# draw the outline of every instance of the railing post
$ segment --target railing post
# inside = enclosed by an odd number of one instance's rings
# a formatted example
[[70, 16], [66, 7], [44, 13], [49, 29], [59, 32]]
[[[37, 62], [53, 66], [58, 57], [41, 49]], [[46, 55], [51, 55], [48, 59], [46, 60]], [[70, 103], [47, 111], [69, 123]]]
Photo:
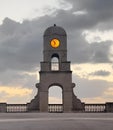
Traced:
[[107, 102], [105, 105], [105, 111], [108, 112], [113, 112], [113, 102]]
[[7, 111], [7, 104], [5, 103], [0, 103], [0, 112], [2, 113], [6, 113]]

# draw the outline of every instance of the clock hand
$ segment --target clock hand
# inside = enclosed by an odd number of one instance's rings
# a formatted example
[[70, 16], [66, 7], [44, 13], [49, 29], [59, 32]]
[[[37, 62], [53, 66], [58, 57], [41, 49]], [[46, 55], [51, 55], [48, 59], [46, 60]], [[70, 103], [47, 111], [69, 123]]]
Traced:
[[53, 40], [54, 44], [55, 46], [56, 44], [55, 40], [54, 42]]

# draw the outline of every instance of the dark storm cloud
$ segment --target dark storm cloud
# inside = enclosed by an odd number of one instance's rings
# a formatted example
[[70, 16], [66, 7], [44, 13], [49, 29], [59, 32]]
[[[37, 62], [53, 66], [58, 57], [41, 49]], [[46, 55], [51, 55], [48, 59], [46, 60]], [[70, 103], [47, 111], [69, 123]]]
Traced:
[[113, 0], [71, 0], [69, 1], [67, 0], [64, 1], [70, 2], [73, 6], [72, 11], [74, 12], [75, 10], [75, 12], [79, 10], [79, 11], [84, 10], [88, 11], [87, 12], [87, 14], [84, 18], [82, 22], [80, 22], [81, 25], [81, 23], [85, 23], [84, 25], [86, 26], [84, 27], [96, 28], [98, 25], [98, 28], [105, 29], [109, 29], [107, 28], [111, 29], [113, 26], [113, 22], [112, 24], [113, 18], [113, 11], [112, 13], [113, 5]]
[[69, 56], [72, 61], [72, 62], [77, 63], [109, 63], [111, 62], [109, 58], [109, 54], [110, 48], [112, 44], [112, 42], [110, 41], [98, 43], [88, 44], [85, 40], [80, 33], [81, 32], [78, 32], [74, 33], [72, 38], [69, 39], [68, 46], [72, 46], [69, 49]]
[[[42, 37], [39, 29], [40, 27], [35, 25], [35, 28], [34, 25], [32, 27], [32, 23], [28, 22], [24, 22], [21, 24], [11, 20], [7, 18], [8, 19], [5, 19], [3, 23], [0, 27], [0, 62], [0, 70], [2, 71], [6, 69], [26, 70], [30, 70], [35, 68], [41, 58], [40, 48], [42, 48], [42, 39], [37, 37]], [[36, 28], [38, 29], [35, 29]]]
[[34, 75], [29, 75], [29, 74], [16, 70], [18, 71], [14, 70], [16, 71], [12, 70], [8, 70], [4, 72], [1, 72], [0, 75], [0, 86], [8, 86], [6, 85], [14, 87], [15, 86], [16, 87], [17, 86], [21, 86], [22, 84], [23, 87], [32, 88], [32, 89], [36, 87], [33, 86], [35, 85], [37, 81], [37, 77], [34, 73]]
[[[95, 19], [99, 21], [102, 20], [110, 20], [108, 19], [113, 17], [112, 8], [113, 10], [113, 0], [107, 0], [109, 1], [103, 0], [70, 0], [70, 2], [73, 6], [73, 10], [77, 11], [78, 10], [88, 10], [86, 11], [90, 14], [90, 18], [91, 17], [97, 18]], [[67, 1], [69, 0], [64, 0]]]
[[110, 72], [109, 71], [101, 70], [100, 71], [96, 71], [90, 74], [90, 75], [95, 76], [104, 76], [102, 77], [106, 76], [109, 76], [110, 74]]

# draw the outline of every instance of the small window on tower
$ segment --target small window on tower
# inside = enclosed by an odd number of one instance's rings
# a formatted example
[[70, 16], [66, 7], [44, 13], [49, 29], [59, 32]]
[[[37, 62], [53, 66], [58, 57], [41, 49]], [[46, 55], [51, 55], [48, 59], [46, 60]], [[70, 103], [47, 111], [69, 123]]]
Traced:
[[52, 57], [51, 62], [51, 70], [54, 71], [58, 71], [59, 69], [59, 61], [58, 57]]

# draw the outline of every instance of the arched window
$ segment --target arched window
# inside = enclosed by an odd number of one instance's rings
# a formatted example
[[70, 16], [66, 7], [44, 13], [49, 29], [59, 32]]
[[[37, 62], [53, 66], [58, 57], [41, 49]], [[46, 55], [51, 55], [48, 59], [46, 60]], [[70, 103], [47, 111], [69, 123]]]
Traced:
[[55, 53], [52, 57], [51, 62], [51, 70], [54, 71], [58, 71], [59, 69], [59, 56], [56, 54]]

